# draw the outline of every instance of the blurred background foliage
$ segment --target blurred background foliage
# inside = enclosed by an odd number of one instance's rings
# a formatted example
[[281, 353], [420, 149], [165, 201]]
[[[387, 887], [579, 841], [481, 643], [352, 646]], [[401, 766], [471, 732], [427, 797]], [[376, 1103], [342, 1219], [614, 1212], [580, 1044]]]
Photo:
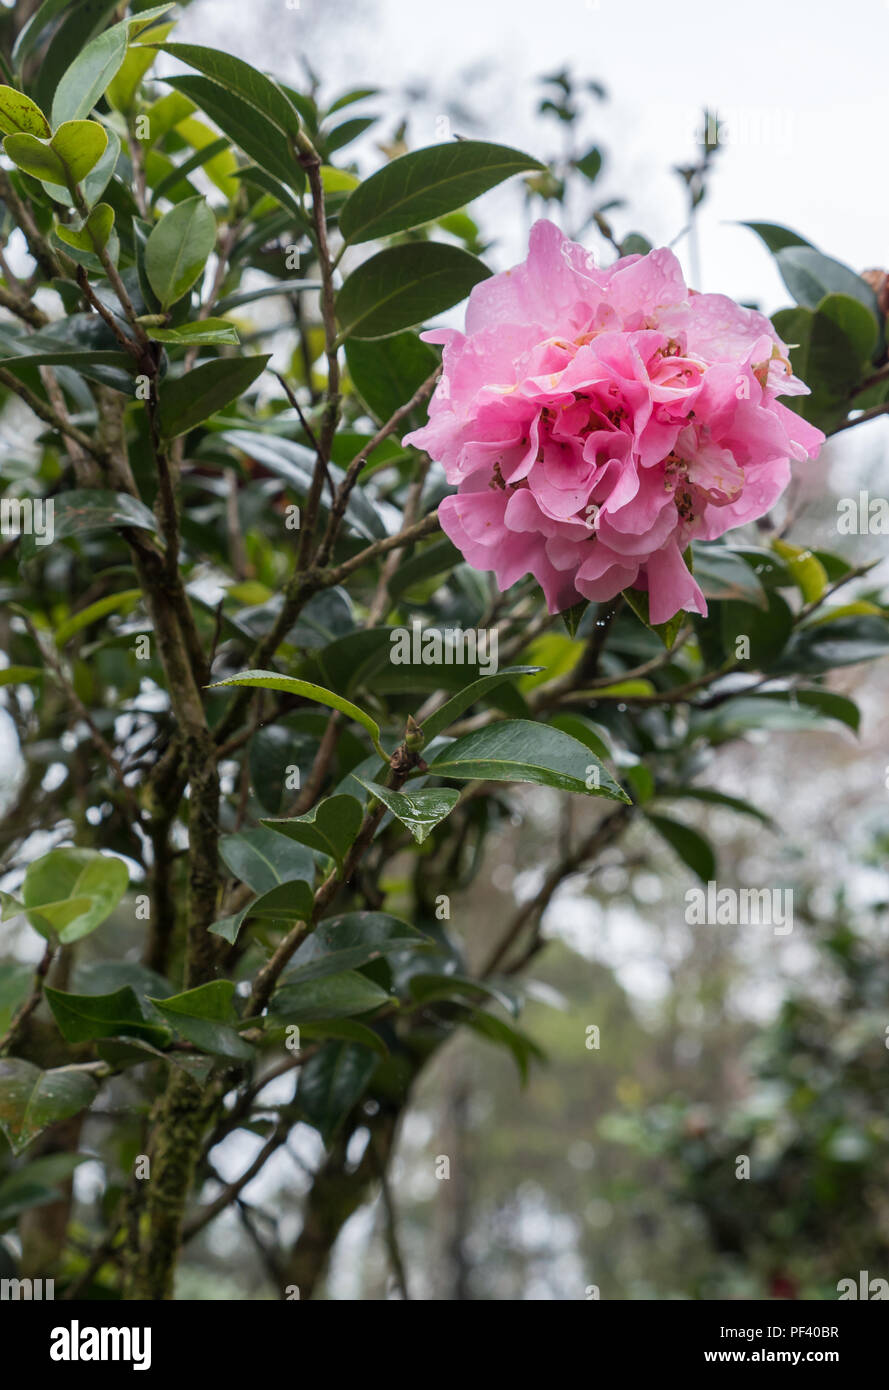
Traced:
[[[588, 711], [621, 753], [619, 770], [641, 802], [692, 776], [761, 810], [764, 821], [686, 798], [679, 822], [690, 830], [680, 855], [638, 823], [589, 880], [569, 880], [544, 909], [545, 949], [534, 955], [524, 1029], [547, 1054], [524, 1087], [509, 1055], [472, 1035], [456, 1034], [425, 1072], [404, 1121], [388, 1185], [410, 1294], [419, 1298], [521, 1299], [632, 1298], [833, 1298], [840, 1278], [889, 1273], [889, 1123], [886, 1111], [888, 823], [886, 667], [857, 664], [885, 647], [881, 570], [870, 569], [852, 590], [852, 610], [835, 616], [843, 660], [810, 649], [798, 670], [824, 698], [738, 713], [720, 731], [718, 703], [688, 730], [682, 716], [654, 708], [632, 719], [619, 703]], [[606, 73], [577, 62], [541, 76], [532, 99], [545, 169], [492, 195], [491, 214], [453, 213], [433, 229], [474, 254], [501, 257], [496, 226], [549, 215], [604, 256], [648, 250], [647, 230], [628, 221], [620, 148], [590, 136], [610, 98]], [[837, 535], [837, 498], [885, 484], [885, 418], [838, 440], [794, 484], [774, 528], [747, 537], [747, 590], [722, 607], [745, 608], [736, 625], [695, 624], [702, 648], [746, 629], [765, 589], [770, 603], [765, 648], [786, 606], [780, 588], [807, 603], [851, 568], [883, 560], [883, 537]], [[521, 816], [494, 799], [484, 814], [501, 830], [484, 857], [472, 855], [451, 914], [472, 966], [481, 966], [515, 907], [532, 900], [581, 812], [543, 789], [521, 798]], [[434, 99], [427, 91], [379, 92], [368, 74], [350, 73], [351, 90], [368, 93], [335, 111], [338, 93], [312, 63], [312, 34], [327, 34], [344, 8], [303, 7], [306, 41], [299, 70], [286, 75], [327, 113], [318, 130], [322, 153], [337, 164], [326, 189], [334, 212], [359, 175], [414, 146], [413, 107]], [[826, 280], [814, 300], [786, 310], [779, 329], [802, 352], [826, 334], [830, 351], [809, 354], [797, 369], [816, 389], [802, 409], [825, 429], [887, 400], [886, 379], [861, 389], [885, 354], [886, 275], [859, 265], [872, 292], [873, 337], [849, 309], [840, 328]], [[231, 1211], [191, 1244], [177, 1286], [182, 1297], [275, 1297], [278, 1291], [239, 1212]], [[779, 883], [795, 890], [795, 930], [780, 938], [765, 927], [687, 927], [684, 894], [708, 869], [708, 845], [717, 849], [720, 883]], [[386, 1192], [346, 1222], [323, 1291], [334, 1298], [396, 1296]], [[673, 172], [683, 216], [672, 233], [694, 284], [700, 267], [699, 212], [731, 151], [720, 146], [718, 114], [704, 110], [697, 148], [677, 151]], [[282, 356], [287, 374], [315, 398], [320, 392], [321, 331], [296, 295], [287, 316], [260, 301], [242, 321]], [[253, 1221], [294, 1230], [320, 1149], [317, 1135], [305, 1131], [248, 1191]], [[274, 490], [269, 472], [254, 464], [237, 601], [260, 608], [283, 577], [281, 557], [260, 522]], [[113, 644], [76, 662], [77, 693], [89, 704], [97, 673], [107, 686], [128, 689], [125, 625]], [[442, 135], [501, 136], [495, 113], [477, 107], [470, 73], [463, 93], [440, 103]], [[624, 614], [601, 670], [615, 678], [659, 649], [651, 635]], [[138, 1133], [109, 1129], [114, 1111], [86, 1120], [80, 1147], [116, 1148], [120, 1174], [138, 1151]], [[451, 579], [440, 612], [450, 622], [473, 622], [488, 595], [462, 570]], [[76, 1185], [84, 1242], [95, 1201], [108, 1208], [118, 1193], [89, 1158], [78, 1168]], [[46, 710], [77, 788], [73, 813], [85, 827], [108, 813], [77, 778], [77, 746], [65, 748], [62, 710]], [[226, 507], [209, 473], [191, 480], [207, 497], [188, 522], [197, 543], [212, 535]], [[801, 236], [758, 223], [792, 296]], [[275, 733], [253, 748], [253, 780], [272, 797], [282, 751]], [[247, 34], [251, 20], [231, 33], [232, 50], [271, 68], [267, 34]], [[211, 43], [212, 6], [193, 0], [177, 37]], [[279, 273], [280, 242], [269, 236], [248, 253], [251, 267]], [[133, 922], [113, 919], [89, 944], [97, 959], [113, 934], [119, 953]], [[321, 725], [304, 713], [287, 721], [288, 737], [316, 747]], [[571, 637], [553, 629], [535, 653], [552, 666]], [[52, 806], [52, 778], [35, 766], [34, 794]], [[3, 478], [27, 481], [28, 461], [6, 457]], [[368, 360], [358, 346], [347, 359], [355, 387]], [[333, 600], [319, 618], [332, 633], [343, 619]], [[128, 830], [122, 821], [106, 841], [126, 855]], [[16, 438], [15, 402], [3, 415], [4, 443]], [[419, 612], [435, 590], [407, 586]], [[436, 1157], [451, 1159], [450, 1181], [435, 1179]], [[750, 1180], [736, 1177], [739, 1156], [753, 1165]], [[360, 751], [344, 740], [344, 771]], [[231, 1174], [243, 1165], [244, 1145], [231, 1155]], [[350, 1138], [358, 1165], [363, 1135]], [[812, 708], [831, 717], [813, 728]], [[166, 149], [171, 168], [184, 150]]]

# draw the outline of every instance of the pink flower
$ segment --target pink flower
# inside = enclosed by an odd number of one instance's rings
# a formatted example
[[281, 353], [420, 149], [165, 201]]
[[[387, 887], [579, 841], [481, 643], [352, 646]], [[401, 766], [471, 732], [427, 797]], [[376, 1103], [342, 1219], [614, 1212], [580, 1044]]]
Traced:
[[789, 482], [790, 463], [815, 456], [825, 436], [776, 399], [808, 390], [791, 372], [786, 349], [767, 318], [720, 295], [695, 293], [685, 285], [678, 262], [668, 248], [623, 258], [605, 270], [547, 220], [532, 228], [528, 261], [475, 286], [469, 299], [465, 333], [445, 329], [424, 334], [426, 341], [444, 344], [443, 373], [430, 406], [428, 423], [405, 438], [441, 463], [457, 491], [438, 507], [442, 528], [474, 568], [494, 571], [502, 591], [530, 572], [542, 586], [550, 612], [558, 612], [580, 599], [609, 600], [629, 586], [648, 590], [651, 621], [664, 622], [681, 609], [707, 613], [704, 597], [682, 557], [691, 539], [712, 539], [767, 512]]

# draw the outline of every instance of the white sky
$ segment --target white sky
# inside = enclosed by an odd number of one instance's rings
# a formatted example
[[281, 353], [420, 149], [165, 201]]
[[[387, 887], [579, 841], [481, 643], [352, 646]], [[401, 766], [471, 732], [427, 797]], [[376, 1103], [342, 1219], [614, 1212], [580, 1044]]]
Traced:
[[[323, 77], [328, 95], [353, 86], [432, 88], [429, 101], [392, 98], [366, 104], [389, 117], [382, 130], [391, 131], [395, 112], [409, 111], [412, 147], [436, 141], [435, 114], [455, 102], [469, 107], [486, 128], [471, 132], [539, 154], [558, 148], [561, 133], [555, 122], [535, 119], [538, 75], [569, 66], [578, 78], [597, 78], [608, 87], [610, 102], [597, 108], [586, 133], [610, 155], [601, 189], [630, 199], [630, 208], [614, 217], [618, 235], [637, 229], [656, 242], [670, 241], [684, 224], [682, 190], [671, 166], [692, 157], [698, 114], [706, 104], [728, 121], [728, 142], [701, 217], [702, 288], [756, 301], [769, 313], [789, 300], [768, 254], [751, 232], [729, 224], [742, 220], [770, 220], [793, 227], [823, 250], [859, 269], [889, 262], [886, 104], [889, 0], [848, 0], [842, 6], [823, 0], [750, 0], [743, 4], [696, 0], [674, 5], [658, 0], [388, 0], [257, 0], [198, 0], [185, 14], [177, 36], [218, 45], [298, 81], [304, 54]], [[490, 258], [496, 268], [522, 256], [524, 229], [514, 226]], [[370, 142], [360, 146], [368, 173], [379, 159]], [[688, 268], [684, 242], [676, 249]], [[490, 213], [496, 193], [481, 204]]]

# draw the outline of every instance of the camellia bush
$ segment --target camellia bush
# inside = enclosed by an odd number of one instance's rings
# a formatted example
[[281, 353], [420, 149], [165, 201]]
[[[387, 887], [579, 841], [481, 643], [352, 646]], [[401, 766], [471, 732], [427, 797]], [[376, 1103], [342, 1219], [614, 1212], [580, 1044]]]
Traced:
[[[568, 186], [590, 201], [602, 159], [594, 149], [551, 164], [501, 144], [453, 138], [394, 156], [361, 180], [348, 147], [370, 124], [349, 111], [369, 93], [355, 89], [326, 104], [220, 50], [175, 42], [173, 9], [48, 4], [16, 33], [0, 87], [2, 515], [2, 700], [22, 753], [2, 788], [3, 956], [0, 971], [0, 1227], [9, 1277], [54, 1279], [57, 1297], [169, 1299], [187, 1244], [226, 1211], [239, 1213], [281, 1298], [311, 1297], [344, 1222], [382, 1186], [394, 1231], [386, 1169], [416, 1078], [458, 1028], [511, 1052], [523, 1076], [542, 1056], [520, 1023], [525, 968], [542, 948], [541, 918], [563, 881], [590, 872], [633, 825], [673, 848], [693, 884], [716, 885], [715, 848], [674, 811], [684, 801], [763, 818], [742, 794], [703, 781], [719, 746], [749, 732], [859, 725], [856, 704], [830, 687], [829, 672], [889, 650], [889, 608], [847, 557], [810, 548], [780, 499], [830, 435], [889, 409], [884, 275], [862, 276], [780, 226], [751, 224], [773, 253], [794, 303], [773, 318], [687, 286], [672, 251], [616, 241], [601, 206], [586, 219], [609, 249], [599, 260], [562, 232]], [[533, 810], [526, 783], [572, 807], [537, 893], [496, 925], [486, 961], [467, 951], [458, 907], [501, 827]], [[241, 1193], [300, 1126], [321, 1136], [297, 1234], [257, 1227]], [[465, 207], [509, 178], [541, 217], [521, 266], [506, 268]], [[213, 1155], [239, 1129], [252, 1140], [240, 1174], [223, 1181]], [[88, 1158], [103, 1176], [74, 1204], [73, 1171]], [[464, 331], [422, 327], [468, 299]], [[710, 148], [684, 175], [694, 210]], [[548, 105], [568, 123], [570, 83]]]

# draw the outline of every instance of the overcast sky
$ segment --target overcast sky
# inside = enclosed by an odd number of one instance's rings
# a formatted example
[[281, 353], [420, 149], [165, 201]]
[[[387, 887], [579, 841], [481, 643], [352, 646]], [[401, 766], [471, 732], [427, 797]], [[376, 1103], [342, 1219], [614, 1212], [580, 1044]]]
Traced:
[[[390, 118], [405, 108], [411, 112], [410, 143], [415, 146], [436, 140], [435, 115], [456, 103], [467, 108], [487, 129], [470, 131], [541, 154], [558, 148], [560, 133], [554, 122], [534, 118], [536, 77], [569, 65], [577, 77], [600, 79], [609, 90], [609, 104], [597, 107], [585, 132], [608, 153], [602, 189], [628, 198], [630, 208], [614, 217], [619, 235], [637, 229], [659, 243], [670, 241], [684, 224], [682, 190], [671, 166], [692, 157], [701, 108], [715, 108], [726, 122], [727, 140], [701, 220], [701, 290], [719, 290], [772, 311], [788, 299], [767, 253], [752, 234], [732, 224], [742, 220], [771, 220], [793, 227], [824, 250], [860, 269], [889, 262], [886, 106], [889, 0], [749, 0], [742, 4], [695, 0], [672, 6], [660, 0], [307, 0], [196, 0], [179, 25], [181, 36], [219, 44], [267, 68], [301, 78], [300, 57], [308, 56], [332, 93], [353, 86], [429, 90], [429, 99], [367, 103]], [[505, 229], [496, 260], [520, 257], [523, 228]], [[358, 147], [369, 171], [378, 159], [370, 142]], [[683, 241], [676, 249], [689, 269]]]

